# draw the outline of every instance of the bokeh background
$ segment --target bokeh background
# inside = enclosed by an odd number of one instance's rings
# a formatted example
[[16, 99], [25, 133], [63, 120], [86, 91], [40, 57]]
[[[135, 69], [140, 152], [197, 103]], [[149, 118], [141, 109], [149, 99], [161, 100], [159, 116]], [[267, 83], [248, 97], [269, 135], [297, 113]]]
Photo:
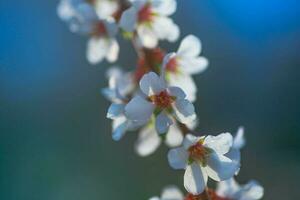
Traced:
[[[106, 62], [96, 66], [90, 66], [85, 59], [86, 38], [70, 33], [64, 23], [59, 20], [56, 14], [57, 1], [36, 0], [18, 1], [0, 0], [0, 164], [0, 200], [68, 200], [131, 199], [142, 200], [159, 193], [162, 187], [169, 184], [175, 184], [181, 187], [183, 171], [172, 171], [166, 162], [166, 147], [161, 147], [157, 153], [147, 158], [141, 159], [133, 152], [133, 144], [136, 137], [135, 133], [128, 134], [125, 139], [118, 143], [112, 141], [110, 133], [110, 121], [104, 117], [109, 104], [99, 93], [99, 89], [106, 86], [105, 71], [109, 66]], [[173, 19], [181, 26], [181, 38], [191, 32], [202, 39], [204, 54], [210, 61], [210, 67], [206, 72], [195, 77], [199, 90], [196, 106], [200, 121], [198, 130], [203, 133], [219, 133], [223, 131], [235, 132], [238, 126], [245, 125], [247, 145], [243, 150], [242, 169], [238, 180], [243, 183], [251, 179], [257, 179], [265, 188], [265, 199], [278, 200], [300, 199], [299, 185], [300, 173], [300, 125], [299, 121], [300, 73], [300, 3], [296, 0], [275, 0], [271, 1], [253, 0], [178, 0], [178, 9]], [[128, 69], [135, 66], [135, 55], [128, 43], [123, 41], [119, 64]], [[176, 51], [178, 44], [162, 44], [170, 50]]]

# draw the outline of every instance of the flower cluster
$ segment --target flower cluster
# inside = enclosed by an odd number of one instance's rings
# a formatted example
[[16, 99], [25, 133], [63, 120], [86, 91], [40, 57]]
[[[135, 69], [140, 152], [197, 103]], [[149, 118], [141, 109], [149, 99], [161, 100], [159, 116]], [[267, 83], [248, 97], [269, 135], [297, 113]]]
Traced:
[[[71, 31], [88, 37], [86, 58], [93, 65], [105, 60], [111, 63], [117, 61], [119, 53], [119, 45], [117, 39], [122, 38], [126, 41], [130, 41], [137, 54], [136, 69], [127, 72], [116, 66], [111, 67], [106, 73], [109, 81], [108, 87], [101, 90], [103, 95], [111, 102], [106, 117], [112, 120], [112, 138], [116, 141], [120, 140], [128, 132], [132, 131], [139, 132], [134, 147], [138, 155], [147, 156], [153, 153], [162, 143], [171, 148], [167, 156], [170, 166], [174, 169], [184, 169], [183, 184], [188, 193], [185, 197], [175, 186], [165, 188], [161, 197], [154, 197], [150, 200], [156, 200], [160, 199], [169, 200], [251, 200], [260, 199], [263, 194], [263, 189], [257, 182], [252, 182], [241, 186], [236, 183], [233, 177], [238, 174], [241, 167], [240, 163], [241, 157], [240, 150], [245, 144], [243, 128], [239, 128], [235, 138], [229, 133], [222, 133], [215, 136], [211, 135], [200, 135], [196, 130], [198, 120], [193, 103], [197, 96], [197, 87], [193, 79], [193, 75], [198, 74], [206, 70], [208, 66], [208, 60], [201, 55], [202, 47], [201, 42], [195, 35], [187, 35], [181, 41], [177, 50], [169, 53], [158, 45], [161, 40], [175, 42], [180, 36], [180, 30], [170, 17], [177, 9], [177, 0], [61, 0], [57, 9], [59, 17], [68, 25]], [[217, 189], [207, 188], [208, 177], [217, 182]]]

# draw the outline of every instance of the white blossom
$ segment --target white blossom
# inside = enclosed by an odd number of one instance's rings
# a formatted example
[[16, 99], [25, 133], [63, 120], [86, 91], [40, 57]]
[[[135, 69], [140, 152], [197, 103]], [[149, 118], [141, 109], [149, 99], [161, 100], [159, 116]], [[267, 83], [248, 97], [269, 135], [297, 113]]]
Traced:
[[188, 134], [185, 138], [183, 142], [183, 146], [176, 148], [170, 150], [168, 154], [168, 160], [171, 167], [175, 169], [185, 169], [184, 180], [184, 185], [187, 191], [192, 194], [199, 194], [203, 192], [205, 188], [207, 183], [208, 177], [216, 181], [226, 180], [232, 177], [240, 167], [240, 164], [232, 160], [225, 156], [232, 146], [233, 141], [232, 137], [230, 133], [223, 133], [217, 136], [208, 136], [198, 137]]
[[140, 81], [140, 94], [132, 98], [125, 108], [125, 113], [128, 119], [137, 122], [148, 122], [154, 113], [155, 121], [155, 128], [157, 132], [161, 134], [165, 134], [168, 130], [169, 126], [173, 124], [172, 118], [175, 114], [175, 116], [179, 122], [186, 124], [193, 122], [196, 118], [195, 111], [193, 104], [188, 101], [184, 92], [180, 88], [176, 87], [168, 87], [163, 77], [159, 77], [155, 72], [150, 72], [145, 74]]
[[167, 40], [173, 42], [177, 40], [179, 36], [179, 28], [168, 16], [172, 15], [176, 10], [177, 4], [175, 0], [131, 0], [132, 6], [123, 13], [120, 20], [120, 25], [125, 31], [132, 32], [136, 31], [140, 43], [145, 47], [149, 48], [153, 48], [157, 46], [159, 40]]
[[160, 197], [155, 196], [155, 197], [150, 198], [149, 200], [183, 200], [184, 198], [184, 197], [181, 191], [175, 186], [169, 186], [164, 188]]
[[169, 57], [169, 59], [166, 63], [166, 74], [170, 85], [175, 86], [180, 86], [184, 91], [187, 95], [188, 99], [192, 102], [196, 100], [196, 96], [197, 88], [191, 75], [203, 72], [207, 68], [208, 64], [208, 60], [204, 57], [200, 56], [202, 48], [200, 40], [196, 36], [192, 35], [187, 35], [182, 41], [176, 53]]
[[218, 195], [224, 198], [226, 198], [234, 200], [257, 200], [262, 198], [264, 193], [264, 189], [263, 188], [260, 184], [255, 181], [251, 181], [244, 185], [239, 185], [232, 177], [231, 179], [224, 181], [220, 182], [217, 186], [217, 190], [216, 191]]
[[104, 59], [110, 62], [113, 62], [117, 60], [119, 51], [119, 46], [115, 37], [118, 31], [118, 27], [113, 19], [101, 20], [98, 16], [91, 4], [87, 3], [77, 0], [62, 0], [58, 7], [58, 14], [63, 21], [67, 22], [71, 31], [81, 34], [90, 36], [87, 45], [87, 51], [86, 55], [88, 60], [91, 64], [95, 64], [100, 62]]

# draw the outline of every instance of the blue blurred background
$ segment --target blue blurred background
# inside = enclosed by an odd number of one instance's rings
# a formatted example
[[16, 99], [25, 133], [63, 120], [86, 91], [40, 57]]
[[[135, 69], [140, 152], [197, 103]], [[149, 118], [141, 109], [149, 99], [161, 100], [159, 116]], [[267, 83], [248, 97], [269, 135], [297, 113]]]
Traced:
[[[159, 194], [162, 187], [169, 184], [182, 185], [183, 171], [173, 171], [168, 166], [166, 158], [167, 149], [163, 147], [154, 155], [144, 159], [140, 158], [134, 154], [133, 145], [136, 135], [131, 133], [119, 143], [113, 142], [110, 135], [110, 121], [104, 117], [109, 103], [99, 94], [99, 89], [106, 86], [104, 72], [109, 66], [106, 62], [96, 66], [90, 66], [85, 59], [86, 38], [75, 35], [69, 32], [65, 24], [59, 20], [56, 14], [57, 1], [42, 1], [38, 0], [16, 1], [1, 0], [0, 5], [0, 125], [0, 200], [85, 200], [114, 199], [146, 199], [155, 194]], [[243, 183], [253, 178], [259, 180], [266, 188], [265, 200], [300, 199], [298, 184], [300, 177], [300, 125], [299, 121], [300, 109], [299, 104], [300, 90], [299, 75], [300, 56], [300, 2], [296, 0], [275, 0], [271, 1], [253, 0], [205, 0], [178, 0], [178, 9], [173, 19], [181, 26], [181, 38], [190, 33], [200, 37], [203, 43], [204, 55], [210, 59], [210, 67], [206, 72], [195, 77], [199, 89], [196, 107], [200, 120], [199, 131], [206, 133], [235, 132], [239, 125], [245, 126], [247, 141], [247, 145], [243, 151], [242, 169], [238, 180]], [[120, 62], [126, 69], [135, 66], [135, 55], [127, 42], [122, 42]], [[170, 50], [176, 50], [178, 44], [162, 44]]]

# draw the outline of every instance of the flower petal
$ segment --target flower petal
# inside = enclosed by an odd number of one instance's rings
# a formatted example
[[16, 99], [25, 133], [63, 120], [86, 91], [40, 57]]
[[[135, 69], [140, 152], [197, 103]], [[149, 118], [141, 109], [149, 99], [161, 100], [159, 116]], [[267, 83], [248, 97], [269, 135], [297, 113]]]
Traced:
[[161, 16], [157, 16], [154, 20], [152, 25], [153, 31], [157, 37], [159, 39], [163, 40], [165, 39], [169, 41], [170, 42], [175, 42], [178, 38], [180, 34], [180, 32], [179, 28], [170, 18]]
[[112, 123], [113, 129], [113, 131], [112, 136], [113, 140], [118, 141], [123, 137], [128, 129], [128, 127], [127, 120], [125, 116], [120, 116], [122, 117], [118, 117], [114, 119]]
[[197, 74], [202, 72], [206, 70], [208, 66], [208, 60], [204, 57], [197, 57], [193, 58], [187, 57], [180, 57], [180, 59], [178, 59], [178, 64], [185, 73], [190, 74]]
[[168, 155], [168, 161], [170, 166], [174, 169], [185, 169], [187, 165], [188, 161], [188, 152], [183, 147], [180, 147], [176, 148], [169, 150]]
[[230, 198], [234, 198], [236, 193], [240, 190], [240, 186], [238, 184], [234, 179], [235, 178], [231, 178], [231, 179], [226, 180], [218, 183], [216, 191], [219, 196], [224, 197]]
[[119, 22], [120, 27], [126, 31], [131, 32], [133, 32], [135, 28], [136, 24], [137, 16], [137, 10], [133, 7], [130, 8], [124, 11]]
[[93, 37], [88, 41], [87, 48], [87, 57], [88, 61], [92, 64], [96, 64], [102, 61], [110, 47], [110, 42], [107, 40], [103, 38], [99, 37]]
[[193, 102], [196, 100], [196, 96], [197, 88], [195, 83], [193, 79], [189, 74], [183, 73], [178, 74], [176, 73], [169, 73], [169, 84], [172, 86], [180, 87], [184, 92], [186, 95], [188, 100], [192, 102]]
[[145, 25], [139, 25], [137, 29], [138, 37], [139, 40], [138, 40], [141, 45], [147, 48], [155, 48], [157, 46], [158, 42], [158, 37], [153, 30], [149, 27]]
[[234, 136], [233, 147], [237, 149], [241, 149], [245, 144], [246, 142], [244, 136], [244, 129], [243, 127], [239, 127], [235, 137]]
[[165, 142], [168, 147], [176, 147], [181, 145], [183, 141], [183, 136], [180, 130], [176, 124], [175, 124], [171, 126], [170, 127], [168, 133], [167, 133]]
[[199, 39], [196, 36], [192, 35], [187, 35], [182, 41], [177, 52], [180, 57], [189, 57], [187, 58], [195, 57], [199, 55], [201, 51], [201, 43]]
[[207, 181], [208, 177], [207, 177], [206, 173], [203, 172], [199, 164], [198, 164], [194, 162], [195, 163], [193, 163], [187, 167], [184, 176], [184, 186], [187, 191], [192, 194], [195, 195], [199, 194], [203, 192], [206, 186]]
[[159, 146], [161, 142], [161, 139], [155, 131], [154, 127], [148, 126], [144, 128], [139, 132], [138, 138], [135, 144], [135, 149], [139, 156], [147, 156], [153, 153]]
[[257, 200], [262, 198], [264, 193], [264, 188], [255, 181], [250, 181], [250, 182], [243, 186], [240, 198], [238, 199], [243, 200]]
[[112, 103], [109, 108], [107, 114], [107, 116], [105, 117], [112, 119], [116, 118], [117, 117], [118, 117], [124, 113], [124, 106], [125, 108], [124, 104], [120, 104]]
[[156, 130], [159, 134], [166, 134], [168, 132], [169, 128], [173, 123], [173, 121], [165, 114], [167, 113], [161, 112], [156, 118], [155, 122], [155, 126]]
[[179, 87], [171, 86], [172, 87], [168, 87], [168, 91], [171, 96], [174, 96], [178, 99], [184, 99], [186, 96], [185, 92], [180, 88]]
[[204, 167], [205, 170], [209, 177], [216, 181], [221, 181], [226, 180], [233, 177], [237, 171], [238, 171], [240, 166], [239, 163], [237, 163], [222, 155], [221, 155], [214, 152], [210, 154], [210, 155], [207, 159], [207, 166]]
[[169, 187], [165, 187], [163, 190], [161, 198], [163, 200], [183, 200], [183, 195], [181, 191], [175, 186], [167, 186]]
[[111, 62], [115, 62], [117, 60], [119, 52], [119, 47], [118, 42], [114, 39], [113, 38], [110, 42], [110, 46], [106, 54], [106, 57], [107, 61]]
[[198, 137], [191, 134], [187, 134], [184, 139], [183, 142], [183, 146], [186, 150], [190, 148], [188, 147], [190, 147], [196, 144], [201, 138], [202, 137]]
[[175, 104], [174, 109], [176, 116], [181, 123], [190, 123], [196, 119], [195, 109], [194, 108], [193, 104], [189, 101], [185, 99], [178, 99], [180, 100], [176, 100]]
[[232, 147], [233, 141], [232, 135], [229, 133], [223, 133], [216, 136], [212, 136], [210, 135], [205, 138], [204, 145], [212, 149], [218, 153], [223, 155], [227, 153], [230, 149]]
[[176, 11], [177, 3], [175, 0], [152, 0], [151, 4], [154, 12], [159, 14], [161, 15], [168, 16], [172, 14]]
[[165, 83], [157, 74], [153, 72], [148, 72], [150, 73], [145, 74], [140, 81], [140, 88], [144, 94], [148, 95], [146, 96], [150, 96], [156, 94], [157, 94], [165, 89], [166, 89], [166, 87]]
[[137, 121], [145, 121], [145, 122], [149, 120], [152, 114], [154, 107], [155, 106], [143, 98], [137, 95], [133, 98], [130, 101], [125, 107], [125, 114], [130, 120]]

